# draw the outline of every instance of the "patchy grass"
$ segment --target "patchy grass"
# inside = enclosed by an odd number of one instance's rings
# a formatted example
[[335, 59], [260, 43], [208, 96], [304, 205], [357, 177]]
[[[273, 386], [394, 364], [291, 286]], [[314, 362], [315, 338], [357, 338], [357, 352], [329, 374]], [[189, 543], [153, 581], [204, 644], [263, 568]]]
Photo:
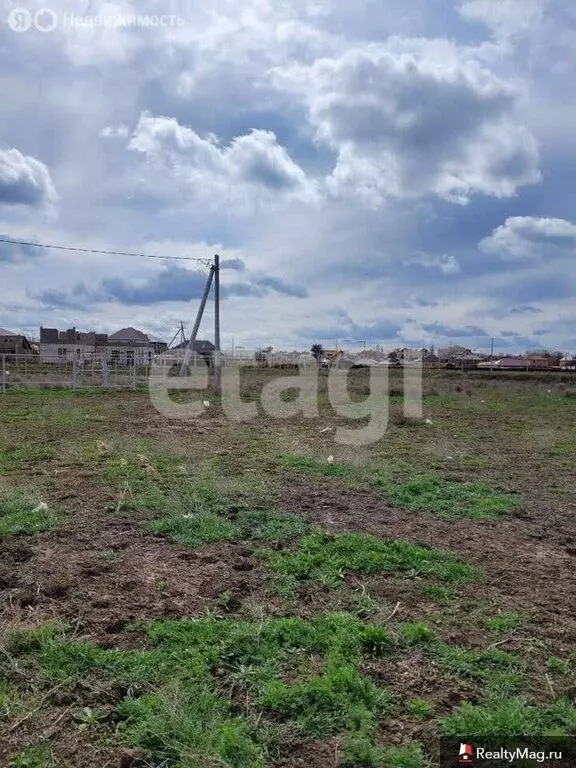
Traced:
[[515, 612], [505, 611], [500, 611], [498, 615], [485, 618], [484, 621], [484, 625], [490, 630], [494, 632], [511, 632], [521, 627], [524, 622], [523, 616]]
[[[295, 618], [267, 620], [258, 623], [210, 619], [194, 621], [158, 621], [149, 623], [150, 650], [136, 651], [105, 650], [91, 644], [66, 640], [58, 627], [13, 633], [8, 648], [47, 685], [68, 683], [73, 686], [81, 679], [99, 686], [114, 685], [129, 688], [130, 693], [117, 704], [121, 733], [126, 743], [146, 749], [152, 758], [198, 768], [220, 762], [235, 768], [262, 767], [278, 747], [282, 733], [301, 739], [341, 736], [347, 765], [361, 751], [378, 756], [382, 755], [374, 740], [380, 717], [392, 704], [392, 696], [358, 671], [363, 658], [390, 652], [394, 642], [384, 625], [368, 625], [347, 614], [334, 614], [310, 621]], [[319, 665], [310, 664], [303, 680], [302, 654], [319, 660]]]
[[282, 454], [277, 457], [277, 464], [283, 468], [293, 469], [310, 474], [316, 475], [344, 477], [349, 476], [353, 476], [357, 471], [354, 467], [346, 463], [336, 462], [329, 463], [327, 459], [323, 460], [314, 457], [292, 454]]
[[333, 536], [317, 532], [304, 537], [298, 550], [264, 550], [260, 553], [285, 594], [293, 593], [299, 584], [306, 582], [317, 582], [329, 588], [337, 588], [347, 573], [403, 572], [410, 576], [430, 575], [445, 581], [455, 581], [473, 578], [475, 573], [473, 568], [440, 551], [417, 546], [403, 541], [388, 541], [364, 534], [345, 533]]
[[519, 505], [519, 497], [513, 494], [496, 491], [485, 483], [460, 483], [447, 481], [438, 477], [429, 476], [414, 479], [404, 483], [393, 484], [383, 487], [392, 506], [416, 510], [425, 510], [447, 519], [468, 518], [480, 520], [494, 520]]
[[406, 710], [409, 716], [419, 719], [427, 719], [431, 717], [433, 713], [433, 706], [429, 701], [422, 699], [413, 699], [408, 704]]
[[18, 471], [25, 472], [29, 466], [52, 458], [55, 454], [52, 450], [40, 445], [30, 444], [24, 444], [19, 446], [7, 447], [0, 451], [0, 475], [5, 475], [12, 472]]
[[1, 493], [0, 498], [0, 536], [10, 534], [29, 534], [41, 532], [54, 527], [58, 521], [56, 515], [45, 503], [32, 501], [23, 494], [13, 494]]
[[566, 736], [576, 734], [576, 708], [566, 699], [561, 699], [550, 705], [540, 706], [531, 705], [523, 698], [511, 698], [502, 700], [497, 700], [480, 705], [465, 702], [458, 707], [454, 713], [442, 720], [443, 735], [455, 738], [475, 738], [496, 736], [501, 737], [526, 736], [534, 737], [553, 736]]
[[9, 768], [51, 768], [55, 765], [52, 750], [49, 745], [40, 744], [36, 745], [28, 745], [12, 762]]

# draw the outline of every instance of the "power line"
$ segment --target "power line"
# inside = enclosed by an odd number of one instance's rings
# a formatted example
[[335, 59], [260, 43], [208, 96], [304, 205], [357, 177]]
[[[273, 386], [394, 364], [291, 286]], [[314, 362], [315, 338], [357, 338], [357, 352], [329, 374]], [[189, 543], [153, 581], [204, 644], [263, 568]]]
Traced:
[[194, 261], [209, 267], [212, 263], [212, 259], [204, 259], [192, 257], [180, 256], [166, 256], [128, 252], [114, 251], [98, 249], [92, 249], [68, 246], [11, 240], [0, 237], [0, 243], [40, 248], [53, 249], [94, 254], [113, 255], [145, 258], [175, 260]]

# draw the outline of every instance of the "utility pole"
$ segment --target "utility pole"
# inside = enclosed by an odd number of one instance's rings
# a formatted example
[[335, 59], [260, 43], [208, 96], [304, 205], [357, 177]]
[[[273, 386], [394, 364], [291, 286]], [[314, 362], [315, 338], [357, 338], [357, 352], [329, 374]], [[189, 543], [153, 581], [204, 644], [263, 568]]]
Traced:
[[490, 363], [490, 370], [493, 371], [493, 365], [494, 345], [494, 338], [492, 335], [491, 340], [491, 344]]
[[215, 263], [210, 268], [210, 272], [206, 281], [204, 291], [191, 334], [189, 342], [186, 348], [180, 371], [180, 376], [184, 376], [186, 375], [191, 356], [194, 351], [194, 348], [199, 328], [206, 304], [215, 272]]
[[214, 263], [213, 268], [214, 272], [215, 292], [215, 345], [214, 368], [214, 381], [215, 391], [217, 395], [221, 395], [221, 351], [220, 328], [220, 258], [217, 253], [214, 257]]

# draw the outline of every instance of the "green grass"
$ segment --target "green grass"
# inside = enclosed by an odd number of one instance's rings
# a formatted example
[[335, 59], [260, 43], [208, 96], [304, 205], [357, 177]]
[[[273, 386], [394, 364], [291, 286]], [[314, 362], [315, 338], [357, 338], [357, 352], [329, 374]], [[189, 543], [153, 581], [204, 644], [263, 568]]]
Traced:
[[433, 712], [433, 707], [431, 703], [423, 699], [413, 699], [408, 704], [406, 710], [409, 716], [419, 719], [427, 719], [431, 717]]
[[454, 602], [456, 595], [455, 591], [452, 588], [440, 585], [424, 585], [421, 590], [423, 595], [430, 599], [434, 600], [441, 605], [446, 606]]
[[524, 621], [523, 617], [519, 614], [515, 612], [505, 611], [501, 611], [498, 615], [485, 618], [484, 621], [484, 625], [490, 630], [494, 632], [509, 632], [521, 627]]
[[408, 542], [384, 540], [365, 534], [346, 533], [332, 536], [317, 531], [304, 537], [298, 550], [265, 551], [260, 552], [276, 580], [286, 594], [293, 592], [303, 582], [317, 582], [329, 588], [337, 588], [345, 576], [350, 573], [402, 572], [409, 576], [425, 575], [434, 576], [445, 581], [455, 581], [473, 578], [476, 573], [472, 567], [458, 561], [447, 553], [414, 545]]
[[56, 514], [44, 504], [27, 499], [24, 495], [5, 494], [0, 494], [0, 536], [10, 534], [30, 534], [44, 531], [54, 527], [57, 521]]
[[0, 475], [5, 475], [11, 472], [20, 471], [25, 472], [30, 465], [42, 462], [53, 457], [54, 454], [52, 450], [40, 445], [30, 444], [24, 444], [19, 446], [3, 448], [0, 452]]
[[10, 763], [10, 768], [51, 768], [55, 765], [52, 750], [48, 745], [37, 744], [39, 745], [29, 745]]
[[293, 469], [310, 474], [326, 476], [337, 476], [342, 477], [355, 475], [356, 471], [354, 467], [345, 463], [337, 463], [339, 462], [328, 463], [327, 459], [321, 459], [313, 457], [294, 454], [280, 454], [277, 458], [278, 465], [283, 468]]
[[73, 688], [79, 680], [105, 687], [128, 688], [131, 693], [118, 703], [119, 729], [126, 743], [146, 749], [153, 760], [171, 762], [191, 768], [221, 763], [239, 768], [263, 768], [284, 737], [308, 739], [342, 736], [346, 755], [370, 750], [373, 756], [381, 754], [374, 740], [380, 717], [390, 706], [393, 698], [359, 671], [364, 658], [391, 652], [394, 642], [384, 625], [368, 625], [347, 614], [333, 614], [311, 621], [295, 618], [264, 620], [256, 623], [216, 619], [149, 622], [150, 650], [122, 651], [64, 639], [58, 626], [12, 633], [7, 647], [46, 686], [68, 683]]
[[431, 649], [447, 672], [457, 677], [468, 678], [481, 684], [486, 694], [493, 698], [505, 699], [519, 693], [523, 687], [526, 668], [526, 663], [517, 655], [496, 649], [478, 650], [467, 650], [460, 647], [438, 642]]
[[500, 492], [483, 483], [460, 483], [448, 481], [435, 476], [428, 476], [414, 479], [404, 483], [385, 485], [384, 489], [388, 499], [393, 506], [415, 510], [425, 510], [447, 519], [468, 518], [480, 520], [489, 520], [496, 519], [519, 505], [519, 497], [514, 494]]
[[443, 719], [442, 724], [443, 733], [446, 737], [471, 739], [492, 736], [501, 737], [524, 736], [536, 737], [555, 736], [566, 736], [576, 734], [576, 708], [567, 700], [559, 700], [550, 705], [540, 706], [531, 705], [523, 698], [511, 698], [478, 705], [466, 702], [460, 705], [453, 714]]

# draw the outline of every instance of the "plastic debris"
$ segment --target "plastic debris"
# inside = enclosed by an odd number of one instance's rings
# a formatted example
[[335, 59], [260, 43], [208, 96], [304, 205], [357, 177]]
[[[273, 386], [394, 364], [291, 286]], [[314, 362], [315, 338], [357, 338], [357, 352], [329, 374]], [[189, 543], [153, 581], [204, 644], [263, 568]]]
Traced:
[[333, 431], [333, 428], [331, 427], [325, 427], [319, 431], [320, 433], [321, 434], [326, 432]]
[[48, 510], [48, 505], [44, 502], [40, 502], [32, 511], [33, 514], [41, 512], [44, 512]]
[[334, 462], [334, 456], [332, 455], [330, 455], [327, 460], [328, 463], [331, 464]]
[[428, 425], [432, 425], [433, 423], [434, 422], [430, 419], [426, 419], [425, 422]]
[[210, 407], [210, 402], [206, 400], [204, 401], [203, 402], [203, 406], [206, 408]]

